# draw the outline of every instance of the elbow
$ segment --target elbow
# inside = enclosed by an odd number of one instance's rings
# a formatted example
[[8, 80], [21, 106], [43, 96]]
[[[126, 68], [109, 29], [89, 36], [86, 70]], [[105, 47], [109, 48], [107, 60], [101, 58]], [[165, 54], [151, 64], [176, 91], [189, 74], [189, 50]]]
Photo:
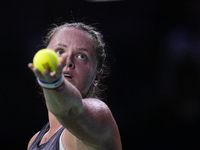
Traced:
[[80, 115], [82, 111], [82, 109], [80, 107], [76, 106], [66, 109], [60, 110], [57, 112], [52, 114], [54, 114], [54, 115], [57, 119], [64, 127], [68, 128], [72, 126], [72, 127], [77, 123], [75, 123], [78, 119], [78, 118]]
[[52, 103], [47, 103], [48, 110], [55, 116], [58, 117], [66, 118], [67, 117], [72, 117], [76, 116], [82, 112], [82, 100], [80, 98], [76, 98], [66, 99], [61, 98], [59, 99], [58, 99]]

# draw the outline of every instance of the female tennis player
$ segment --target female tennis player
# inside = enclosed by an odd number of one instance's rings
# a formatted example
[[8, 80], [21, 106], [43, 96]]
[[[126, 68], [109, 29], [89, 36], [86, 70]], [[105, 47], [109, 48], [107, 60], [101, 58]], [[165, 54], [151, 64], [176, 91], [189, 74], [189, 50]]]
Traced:
[[105, 45], [103, 41], [102, 36], [94, 27], [81, 23], [66, 23], [52, 29], [48, 34], [46, 38], [46, 47], [55, 51], [59, 56], [59, 62], [56, 71], [52, 74], [48, 70], [44, 70], [44, 74], [41, 74], [30, 62], [28, 65], [35, 75], [40, 86], [42, 87], [47, 108], [49, 122], [38, 132], [32, 137], [28, 144], [28, 150], [122, 150], [122, 148], [119, 131], [116, 123], [110, 110], [106, 104], [95, 96], [99, 93], [97, 93], [98, 84], [101, 79], [104, 70], [106, 53], [104, 49]]

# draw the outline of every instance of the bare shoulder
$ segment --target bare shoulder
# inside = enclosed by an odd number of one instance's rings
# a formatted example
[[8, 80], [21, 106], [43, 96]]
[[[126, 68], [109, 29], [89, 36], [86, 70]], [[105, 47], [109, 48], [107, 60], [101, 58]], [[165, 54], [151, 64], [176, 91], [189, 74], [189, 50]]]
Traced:
[[[66, 115], [67, 117], [69, 116], [69, 118], [60, 119], [61, 121], [64, 120], [63, 122], [63, 126], [67, 129], [64, 133], [63, 136], [63, 142], [64, 147], [69, 149], [71, 149], [67, 147], [73, 147], [75, 146], [71, 144], [77, 142], [71, 142], [74, 141], [78, 141], [72, 139], [78, 139], [79, 143], [75, 145], [80, 145], [84, 146], [82, 147], [77, 149], [85, 150], [83, 147], [84, 147], [88, 147], [86, 149], [94, 150], [122, 150], [121, 141], [119, 132], [118, 127], [114, 118], [108, 106], [102, 101], [101, 100], [92, 98], [87, 98], [89, 99], [83, 99], [82, 102], [82, 111], [76, 115], [77, 113], [69, 112], [74, 115]], [[69, 132], [66, 131], [68, 130]]]
[[90, 98], [86, 99], [82, 99], [84, 100], [82, 101], [84, 110], [88, 115], [96, 120], [100, 121], [104, 121], [110, 118], [110, 119], [112, 118], [114, 119], [110, 110], [106, 103], [105, 103], [102, 101], [98, 99]]
[[31, 145], [39, 133], [38, 131], [30, 140], [28, 144], [27, 150], [28, 150]]
[[[89, 116], [93, 116], [92, 117], [99, 125], [100, 123], [102, 128], [104, 125], [107, 129], [106, 130], [106, 134], [110, 133], [109, 134], [107, 137], [106, 142], [109, 150], [110, 149], [121, 150], [121, 142], [119, 130], [116, 122], [114, 118], [110, 109], [107, 104], [100, 100], [98, 99], [91, 98], [87, 99], [84, 99], [82, 104], [87, 106], [83, 108]], [[110, 140], [110, 147], [109, 145], [108, 147], [109, 144], [108, 144]], [[107, 136], [103, 136], [104, 139]], [[99, 138], [101, 137], [100, 135]]]
[[98, 99], [92, 98], [86, 98], [88, 99], [83, 99], [83, 101], [82, 101], [84, 105], [85, 105], [94, 111], [104, 111], [105, 113], [110, 112], [110, 110], [108, 106], [102, 101]]

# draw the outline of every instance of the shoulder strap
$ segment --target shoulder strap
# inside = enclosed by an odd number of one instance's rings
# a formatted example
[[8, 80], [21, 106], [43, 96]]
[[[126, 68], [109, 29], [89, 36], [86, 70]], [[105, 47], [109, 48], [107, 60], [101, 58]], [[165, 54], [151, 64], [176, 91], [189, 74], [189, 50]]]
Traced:
[[49, 126], [49, 122], [48, 121], [40, 131], [39, 133], [31, 145], [29, 149], [29, 150], [33, 150], [36, 149], [39, 144], [39, 143], [46, 132], [48, 130]]

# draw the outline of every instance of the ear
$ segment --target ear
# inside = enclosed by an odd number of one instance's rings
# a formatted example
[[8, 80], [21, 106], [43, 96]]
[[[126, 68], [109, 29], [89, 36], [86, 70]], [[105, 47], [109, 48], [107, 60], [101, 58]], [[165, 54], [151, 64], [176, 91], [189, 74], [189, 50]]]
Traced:
[[93, 82], [93, 87], [96, 87], [98, 84], [101, 76], [103, 72], [102, 68], [100, 71], [96, 76]]

